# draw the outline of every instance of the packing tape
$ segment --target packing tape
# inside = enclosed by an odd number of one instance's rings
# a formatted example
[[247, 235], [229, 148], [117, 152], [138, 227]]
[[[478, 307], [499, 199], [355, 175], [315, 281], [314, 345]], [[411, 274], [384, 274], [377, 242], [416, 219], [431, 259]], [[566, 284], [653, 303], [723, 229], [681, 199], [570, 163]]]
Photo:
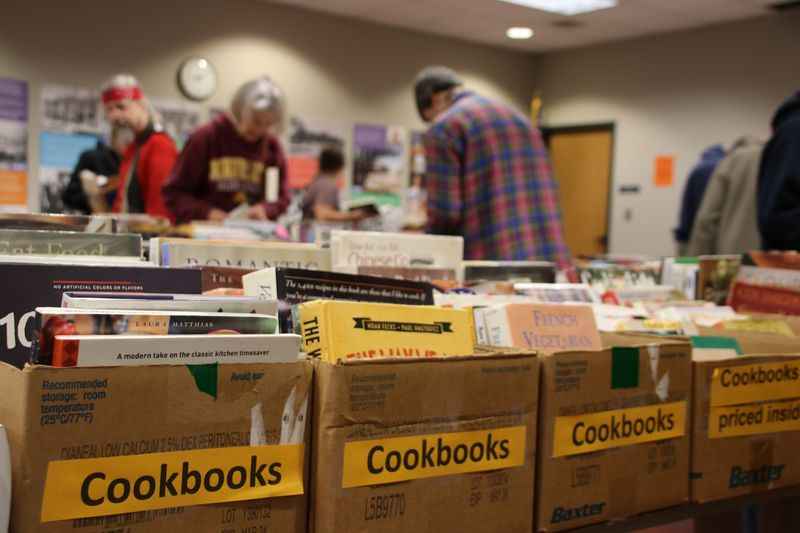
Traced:
[[687, 401], [676, 402], [569, 416], [555, 417], [553, 457], [571, 456], [637, 444], [682, 437], [686, 431]]
[[250, 500], [304, 494], [303, 473], [304, 447], [300, 445], [277, 446], [233, 447], [87, 459], [51, 461], [48, 466], [41, 512], [42, 522], [111, 515], [165, 508]]
[[492, 429], [391, 438], [385, 438], [345, 443], [342, 488], [379, 485], [417, 479], [445, 476], [502, 469], [523, 466], [526, 460], [527, 430], [526, 425]]

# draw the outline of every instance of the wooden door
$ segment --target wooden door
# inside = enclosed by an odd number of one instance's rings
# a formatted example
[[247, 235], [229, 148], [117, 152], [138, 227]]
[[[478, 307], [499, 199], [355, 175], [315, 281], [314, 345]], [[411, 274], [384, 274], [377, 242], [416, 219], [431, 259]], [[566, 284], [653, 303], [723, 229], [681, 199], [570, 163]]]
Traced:
[[609, 192], [611, 184], [611, 170], [613, 139], [613, 126], [602, 126], [595, 128], [587, 128], [551, 129], [546, 132], [555, 179], [559, 184], [565, 239], [573, 256], [607, 254], [609, 209]]

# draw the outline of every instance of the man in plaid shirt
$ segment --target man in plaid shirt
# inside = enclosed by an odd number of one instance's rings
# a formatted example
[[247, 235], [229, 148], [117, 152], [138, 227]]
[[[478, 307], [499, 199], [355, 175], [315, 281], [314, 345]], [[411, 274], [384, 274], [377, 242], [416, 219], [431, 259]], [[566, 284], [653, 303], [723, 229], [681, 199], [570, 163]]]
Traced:
[[474, 93], [460, 89], [462, 83], [453, 71], [444, 67], [428, 67], [418, 75], [415, 85], [416, 102], [421, 117], [431, 125], [424, 137], [426, 157], [426, 182], [428, 197], [428, 233], [464, 236], [466, 259], [509, 260], [552, 260], [563, 268], [569, 266], [569, 253], [563, 239], [557, 186], [552, 176], [545, 147], [540, 132], [520, 113], [505, 105], [493, 102]]

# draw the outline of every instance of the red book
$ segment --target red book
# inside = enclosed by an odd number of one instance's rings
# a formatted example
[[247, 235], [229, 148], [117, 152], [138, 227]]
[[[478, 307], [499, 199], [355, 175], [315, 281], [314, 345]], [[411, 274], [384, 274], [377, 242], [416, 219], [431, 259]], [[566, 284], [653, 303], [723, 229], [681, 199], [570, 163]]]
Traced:
[[757, 312], [790, 315], [800, 315], [800, 292], [784, 288], [753, 285], [737, 281], [732, 286], [728, 302], [731, 307], [738, 312]]

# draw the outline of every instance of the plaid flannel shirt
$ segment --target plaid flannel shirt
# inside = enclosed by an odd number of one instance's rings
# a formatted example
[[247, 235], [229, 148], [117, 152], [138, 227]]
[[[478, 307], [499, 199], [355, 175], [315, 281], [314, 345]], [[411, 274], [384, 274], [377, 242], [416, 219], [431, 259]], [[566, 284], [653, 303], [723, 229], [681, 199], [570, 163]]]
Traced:
[[454, 104], [436, 120], [424, 137], [426, 156], [426, 183], [428, 194], [428, 233], [464, 236], [465, 259], [510, 260], [526, 260], [539, 259], [555, 261], [561, 267], [569, 266], [569, 253], [563, 238], [557, 186], [552, 176], [546, 150], [540, 133], [520, 112], [466, 91], [458, 95]]

